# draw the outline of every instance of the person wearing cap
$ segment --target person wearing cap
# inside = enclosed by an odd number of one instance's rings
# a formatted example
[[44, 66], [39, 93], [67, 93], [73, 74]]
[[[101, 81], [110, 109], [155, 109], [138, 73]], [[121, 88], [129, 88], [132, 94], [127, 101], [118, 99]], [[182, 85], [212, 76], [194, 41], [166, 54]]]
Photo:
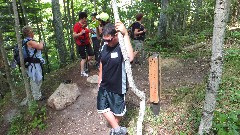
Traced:
[[[99, 31], [100, 37], [102, 37], [102, 28], [107, 24], [110, 22], [109, 19], [109, 15], [107, 13], [103, 12], [102, 13], [96, 16], [96, 19], [100, 22]], [[103, 45], [103, 43], [101, 40], [101, 45]]]
[[102, 13], [96, 16], [96, 17], [100, 22], [100, 26], [103, 27], [108, 23], [109, 23], [109, 15], [107, 13], [103, 12]]
[[[104, 44], [104, 42], [102, 38], [102, 31], [104, 26], [110, 22], [109, 19], [109, 15], [107, 13], [103, 12], [102, 13], [96, 16], [96, 19], [100, 22], [99, 26], [99, 30], [100, 42], [99, 57], [100, 56], [103, 44]], [[100, 59], [101, 58], [97, 59], [100, 60]], [[100, 61], [97, 62], [100, 63]]]
[[127, 50], [128, 56], [130, 63], [134, 58], [133, 49], [129, 39], [128, 32], [122, 22], [117, 22], [115, 25], [110, 23], [106, 24], [103, 29], [102, 36], [103, 41], [104, 39], [104, 44], [102, 48], [102, 51], [100, 55], [100, 59], [99, 78], [98, 83], [99, 89], [97, 99], [97, 107], [98, 113], [101, 113], [106, 118], [108, 122], [112, 127], [110, 135], [124, 135], [128, 132], [126, 127], [121, 127], [119, 124], [122, 116], [124, 116], [126, 112], [125, 97], [127, 90], [127, 76], [125, 67], [125, 63], [121, 49], [119, 43], [118, 32], [122, 32], [124, 42]]
[[99, 27], [99, 23], [96, 18], [97, 14], [98, 13], [93, 13], [92, 15], [91, 13], [92, 20], [91, 27], [93, 27], [89, 30], [91, 30], [91, 37], [93, 45], [94, 51], [94, 53], [96, 64], [97, 69], [99, 66], [99, 56], [100, 40]]
[[[143, 24], [142, 23], [143, 18], [144, 14], [140, 13], [139, 12], [136, 16], [136, 22], [134, 23], [133, 24], [134, 37], [133, 42], [135, 46], [134, 48], [135, 52], [134, 51], [135, 57], [135, 64], [140, 64], [139, 59], [142, 61], [143, 61], [143, 46], [145, 37], [146, 29], [145, 29]], [[140, 51], [140, 55], [139, 53]]]
[[91, 42], [89, 34], [90, 34], [90, 30], [87, 27], [87, 13], [85, 12], [80, 12], [79, 15], [79, 21], [75, 23], [75, 24], [73, 28], [73, 38], [74, 38], [77, 45], [77, 50], [81, 57], [80, 68], [81, 72], [81, 76], [89, 77], [88, 76], [88, 75], [84, 70], [84, 66], [86, 63], [86, 52], [88, 55], [88, 60], [92, 59], [92, 55], [93, 57], [94, 55], [91, 45]]

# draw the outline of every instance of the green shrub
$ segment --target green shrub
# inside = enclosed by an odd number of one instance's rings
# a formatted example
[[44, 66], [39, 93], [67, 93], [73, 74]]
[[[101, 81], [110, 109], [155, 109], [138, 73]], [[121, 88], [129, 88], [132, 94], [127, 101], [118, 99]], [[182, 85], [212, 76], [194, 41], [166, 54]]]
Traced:
[[37, 103], [36, 101], [33, 101], [31, 105], [28, 109], [24, 110], [25, 109], [21, 110], [20, 114], [16, 116], [15, 117], [10, 124], [10, 130], [8, 131], [8, 135], [24, 134], [28, 134], [29, 133], [33, 130], [35, 129], [39, 129], [42, 130], [46, 128], [46, 124], [44, 122], [46, 119], [46, 107], [44, 106], [40, 107]]
[[240, 58], [239, 53], [240, 55], [240, 49], [238, 48], [230, 48], [232, 49], [227, 49], [225, 55], [225, 62], [224, 66], [222, 84], [221, 84], [218, 92], [217, 101], [217, 105], [216, 110], [214, 113], [213, 128], [212, 126], [214, 134], [223, 135], [236, 135], [240, 134], [240, 110], [239, 106], [240, 102], [240, 90], [239, 92], [240, 86], [240, 73], [239, 75], [240, 67]]

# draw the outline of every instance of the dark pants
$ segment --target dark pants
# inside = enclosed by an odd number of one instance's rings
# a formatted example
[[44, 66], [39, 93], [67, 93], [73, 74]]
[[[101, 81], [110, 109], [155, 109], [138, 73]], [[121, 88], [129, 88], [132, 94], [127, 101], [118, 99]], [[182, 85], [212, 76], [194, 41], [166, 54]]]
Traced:
[[99, 61], [99, 52], [100, 44], [100, 40], [97, 39], [97, 37], [92, 37], [93, 46], [94, 50], [95, 59], [98, 64]]
[[86, 59], [86, 54], [87, 52], [88, 56], [93, 56], [94, 54], [92, 48], [90, 44], [86, 45], [80, 46], [77, 45], [77, 50], [80, 55], [82, 59]]

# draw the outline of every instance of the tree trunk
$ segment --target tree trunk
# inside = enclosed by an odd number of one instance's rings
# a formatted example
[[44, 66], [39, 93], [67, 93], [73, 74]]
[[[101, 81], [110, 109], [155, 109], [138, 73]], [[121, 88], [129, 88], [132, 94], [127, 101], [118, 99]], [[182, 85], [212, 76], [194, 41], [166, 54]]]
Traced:
[[23, 18], [24, 18], [25, 25], [28, 25], [29, 24], [28, 19], [28, 18], [24, 5], [22, 0], [19, 1], [20, 3], [23, 14]]
[[19, 32], [20, 30], [19, 25], [18, 10], [17, 12], [16, 0], [13, 0], [12, 7], [13, 5], [13, 9], [15, 20], [15, 30], [18, 44], [20, 59], [21, 66], [21, 70], [25, 86], [26, 93], [27, 97], [28, 105], [30, 105], [32, 100], [32, 98], [30, 92], [31, 92], [30, 89], [30, 84], [28, 80], [28, 77], [26, 72], [25, 67], [23, 56], [22, 47], [22, 41], [20, 37], [21, 37]]
[[37, 37], [39, 37], [39, 41], [43, 40], [42, 39], [42, 36], [40, 28], [39, 23], [40, 22], [37, 16], [35, 16], [35, 18], [37, 22], [36, 21], [37, 25], [36, 23], [37, 29], [37, 31], [39, 36]]
[[[41, 22], [40, 25], [40, 29], [39, 34], [40, 32], [43, 38], [39, 40], [43, 40], [44, 42], [44, 47], [42, 53], [43, 51], [45, 58], [45, 60], [46, 64], [45, 62], [44, 67], [48, 67], [43, 69], [43, 70], [46, 69], [46, 71], [44, 72], [49, 73], [50, 72], [50, 68], [48, 54], [48, 48], [44, 32], [43, 28], [43, 24]], [[38, 4], [40, 8], [41, 9], [42, 9], [42, 5], [40, 0], [38, 0]], [[41, 21], [42, 19], [42, 10], [38, 11], [40, 12], [39, 16]]]
[[167, 31], [167, 16], [165, 12], [166, 12], [168, 5], [168, 0], [161, 0], [161, 11], [159, 20], [159, 24], [158, 31], [160, 40], [161, 39], [166, 39], [167, 35], [166, 37]]
[[[71, 28], [69, 26], [69, 19], [68, 12], [69, 6], [68, 8], [69, 4], [69, 0], [67, 0], [67, 2], [65, 0], [63, 0], [64, 8], [64, 22], [65, 20], [64, 25], [65, 26], [67, 35], [68, 43], [67, 45], [69, 46], [70, 58], [72, 60], [73, 60], [72, 51], [71, 53], [72, 48], [71, 41], [72, 37], [70, 37], [71, 35], [70, 34], [70, 30]], [[66, 4], [66, 2], [67, 3], [67, 7]]]
[[206, 89], [206, 93], [204, 106], [201, 120], [198, 133], [202, 135], [205, 133], [210, 133], [210, 130], [212, 126], [213, 113], [215, 109], [216, 103], [216, 97], [220, 82], [221, 82], [222, 71], [223, 65], [223, 48], [225, 33], [228, 17], [230, 5], [230, 1], [226, 0], [217, 0], [216, 3], [214, 21], [213, 35], [212, 44], [212, 50], [211, 65], [210, 74], [207, 87]]
[[60, 67], [64, 67], [66, 65], [66, 61], [67, 51], [64, 38], [62, 22], [60, 9], [59, 0], [52, 0], [52, 5], [53, 19], [53, 23], [55, 34], [57, 47], [58, 53], [60, 60]]
[[[70, 10], [70, 4], [69, 0], [67, 0], [67, 16], [69, 20], [69, 22], [67, 26], [69, 30], [69, 33], [68, 33], [70, 41], [69, 45], [71, 46], [70, 54], [71, 60], [73, 60], [74, 62], [76, 55], [75, 57], [74, 44], [75, 46], [73, 39], [73, 28], [72, 30], [73, 26], [73, 22], [72, 18], [70, 14], [71, 13]], [[72, 2], [72, 0], [71, 0], [71, 4]]]
[[[1, 73], [4, 69], [5, 65], [4, 67], [4, 62], [3, 57], [1, 52], [1, 48], [0, 51], [0, 75]], [[2, 43], [0, 45], [4, 46], [3, 45], [3, 39], [0, 43]], [[1, 28], [0, 31], [1, 32]], [[0, 33], [1, 34], [3, 33]], [[1, 36], [3, 35], [0, 35]], [[1, 39], [0, 38], [0, 40], [1, 40]]]
[[[146, 99], [145, 94], [145, 93], [137, 89], [137, 88], [134, 82], [132, 74], [131, 66], [130, 61], [129, 61], [127, 52], [126, 48], [124, 44], [123, 37], [123, 35], [119, 32], [118, 36], [121, 50], [123, 54], [123, 57], [125, 61], [125, 67], [127, 75], [127, 78], [132, 91], [141, 99], [140, 104], [139, 115], [137, 123], [137, 135], [142, 135], [142, 124], [144, 119], [144, 115], [146, 106], [145, 99]], [[120, 19], [118, 13], [118, 8], [116, 2], [116, 0], [112, 0], [112, 7], [114, 15], [115, 21], [116, 22], [120, 21]]]
[[97, 13], [97, 9], [96, 0], [94, 0], [94, 8], [95, 6], [94, 10], [96, 14]]
[[13, 85], [14, 83], [12, 81], [12, 77], [10, 73], [10, 69], [8, 63], [7, 55], [3, 44], [3, 38], [2, 33], [0, 28], [0, 48], [1, 52], [0, 54], [2, 54], [2, 60], [4, 61], [3, 65], [4, 63], [6, 77], [7, 79], [7, 81], [9, 85], [10, 91], [11, 89], [12, 101], [15, 103], [17, 103], [16, 92]]
[[195, 13], [194, 22], [197, 23], [198, 23], [199, 19], [199, 12], [200, 14], [199, 10], [201, 9], [202, 5], [202, 0], [195, 0], [196, 8], [195, 9]]
[[[73, 0], [71, 0], [71, 4], [72, 14], [72, 24], [71, 24], [73, 27], [74, 24], [73, 23], [76, 22], [74, 9], [73, 2]], [[71, 27], [71, 28], [72, 28], [72, 27]]]
[[43, 53], [44, 53], [46, 64], [45, 62], [44, 68], [46, 66], [47, 67], [46, 70], [47, 70], [46, 73], [50, 73], [51, 69], [50, 71], [50, 64], [48, 54], [49, 49], [48, 48], [48, 42], [47, 44], [44, 32], [42, 22], [40, 28], [41, 26], [41, 32], [43, 36], [44, 46]]

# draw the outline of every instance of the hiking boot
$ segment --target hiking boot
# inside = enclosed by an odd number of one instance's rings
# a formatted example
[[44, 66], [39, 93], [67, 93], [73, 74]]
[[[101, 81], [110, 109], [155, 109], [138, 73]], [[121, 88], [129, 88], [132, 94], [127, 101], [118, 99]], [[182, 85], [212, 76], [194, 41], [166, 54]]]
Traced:
[[81, 72], [81, 76], [86, 77], [88, 77], [88, 74], [85, 72]]
[[120, 127], [120, 130], [118, 132], [114, 131], [113, 135], [126, 135], [127, 133], [127, 128], [125, 127]]

